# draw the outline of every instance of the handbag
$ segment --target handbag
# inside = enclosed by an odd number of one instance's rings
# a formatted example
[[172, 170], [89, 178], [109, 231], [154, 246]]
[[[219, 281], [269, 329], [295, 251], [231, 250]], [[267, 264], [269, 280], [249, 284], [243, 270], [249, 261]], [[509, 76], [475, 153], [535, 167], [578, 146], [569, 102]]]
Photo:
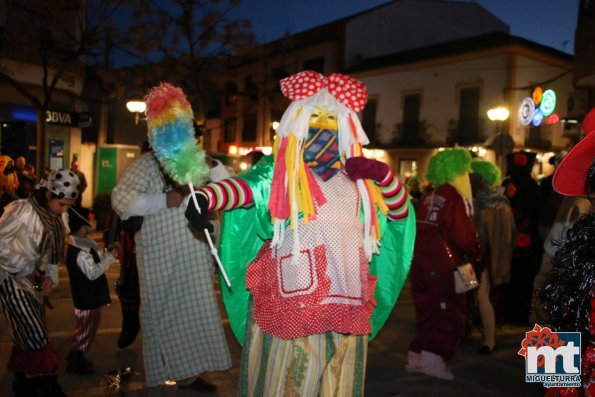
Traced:
[[454, 277], [455, 292], [459, 294], [467, 292], [478, 287], [479, 285], [475, 272], [471, 263], [466, 263], [461, 265], [460, 265], [453, 271]]
[[[473, 289], [478, 288], [479, 284], [473, 267], [471, 263], [464, 263], [466, 264], [458, 265], [453, 271], [455, 292], [459, 294], [465, 293]], [[450, 259], [454, 262], [454, 257], [452, 252], [449, 246], [444, 239], [442, 241], [444, 245], [446, 252]]]

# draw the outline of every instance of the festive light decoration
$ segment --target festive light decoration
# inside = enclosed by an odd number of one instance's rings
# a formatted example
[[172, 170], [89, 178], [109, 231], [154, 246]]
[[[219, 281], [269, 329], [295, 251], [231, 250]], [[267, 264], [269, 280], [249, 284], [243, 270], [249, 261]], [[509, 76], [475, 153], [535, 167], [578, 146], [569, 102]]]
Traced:
[[538, 87], [535, 88], [533, 92], [532, 97], [534, 104], [537, 105], [542, 101], [543, 92], [542, 88], [538, 86]]
[[553, 113], [556, 105], [556, 96], [553, 90], [547, 89], [543, 94], [541, 102], [539, 108], [541, 112], [544, 116], [548, 116]]
[[535, 109], [532, 122], [533, 126], [538, 127], [542, 122], [544, 117], [540, 109]]
[[546, 123], [547, 124], [549, 125], [558, 123], [560, 121], [559, 116], [555, 113], [553, 113], [547, 118]]
[[519, 114], [518, 116], [520, 124], [524, 126], [528, 126], [532, 121], [534, 116], [535, 110], [535, 103], [531, 97], [525, 97], [522, 101], [519, 110]]

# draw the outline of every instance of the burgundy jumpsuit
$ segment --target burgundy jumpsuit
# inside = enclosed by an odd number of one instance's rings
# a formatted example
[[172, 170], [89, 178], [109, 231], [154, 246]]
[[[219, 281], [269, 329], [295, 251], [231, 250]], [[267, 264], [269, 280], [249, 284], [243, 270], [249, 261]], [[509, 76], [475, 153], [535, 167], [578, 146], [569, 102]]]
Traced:
[[463, 254], [472, 262], [479, 251], [479, 241], [471, 216], [471, 208], [451, 185], [445, 184], [422, 197], [416, 209], [417, 231], [414, 255], [411, 268], [411, 285], [416, 315], [416, 334], [410, 345], [410, 350], [418, 353], [423, 350], [440, 355], [446, 360], [453, 356], [459, 343], [464, 335], [467, 311], [465, 294], [457, 294], [454, 290], [453, 270], [461, 263]]

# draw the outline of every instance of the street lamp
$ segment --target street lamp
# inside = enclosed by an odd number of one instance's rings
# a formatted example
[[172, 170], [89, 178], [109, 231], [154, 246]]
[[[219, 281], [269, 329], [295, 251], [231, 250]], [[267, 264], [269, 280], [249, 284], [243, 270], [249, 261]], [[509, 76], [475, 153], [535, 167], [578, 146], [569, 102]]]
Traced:
[[496, 135], [492, 141], [492, 147], [496, 153], [501, 170], [504, 170], [504, 163], [503, 159], [507, 152], [511, 151], [514, 147], [514, 142], [508, 133], [502, 132], [502, 125], [504, 121], [508, 119], [510, 112], [505, 106], [497, 106], [492, 108], [487, 111], [487, 115], [490, 120], [497, 123], [497, 131]]
[[506, 107], [500, 106], [492, 108], [491, 108], [487, 111], [487, 115], [490, 120], [493, 121], [497, 121], [501, 122], [507, 120], [509, 116], [509, 111]]
[[138, 124], [138, 122], [140, 118], [140, 114], [145, 112], [146, 108], [146, 104], [144, 101], [138, 100], [131, 100], [126, 103], [126, 108], [127, 106], [128, 111], [135, 114], [135, 124]]

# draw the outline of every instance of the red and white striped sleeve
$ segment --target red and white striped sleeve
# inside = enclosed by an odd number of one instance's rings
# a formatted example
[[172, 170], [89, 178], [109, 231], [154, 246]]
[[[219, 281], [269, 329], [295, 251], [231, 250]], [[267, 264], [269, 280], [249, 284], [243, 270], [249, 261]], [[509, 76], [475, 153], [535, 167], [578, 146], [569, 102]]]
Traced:
[[391, 169], [382, 181], [381, 180], [378, 184], [384, 197], [385, 202], [389, 210], [387, 214], [389, 219], [396, 220], [405, 219], [408, 215], [408, 209], [407, 194], [405, 186], [402, 183], [394, 174]]
[[215, 183], [209, 183], [198, 190], [198, 192], [206, 195], [209, 202], [209, 211], [220, 210], [228, 210], [245, 206], [253, 202], [253, 197], [251, 189], [241, 178], [231, 177]]

